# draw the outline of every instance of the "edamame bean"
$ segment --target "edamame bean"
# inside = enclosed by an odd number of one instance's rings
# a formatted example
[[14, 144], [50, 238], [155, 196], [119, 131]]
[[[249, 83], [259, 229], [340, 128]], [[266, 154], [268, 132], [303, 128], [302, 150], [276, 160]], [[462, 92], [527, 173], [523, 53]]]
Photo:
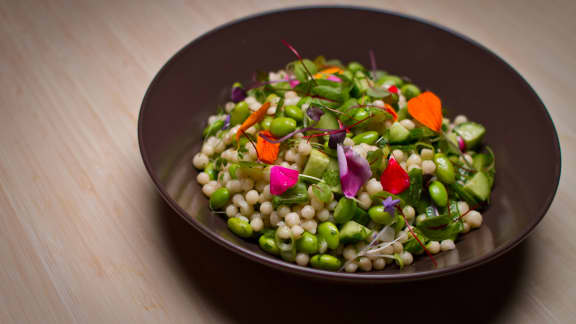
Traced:
[[214, 191], [210, 197], [210, 207], [213, 209], [220, 209], [226, 205], [230, 199], [230, 193], [228, 189], [224, 187], [222, 187]]
[[210, 180], [216, 180], [218, 175], [218, 171], [214, 169], [214, 164], [211, 162], [207, 164], [204, 170], [204, 172], [208, 174], [210, 178]]
[[369, 117], [370, 114], [364, 109], [359, 109], [354, 115], [353, 119], [357, 121], [360, 121]]
[[244, 101], [240, 101], [234, 108], [231, 112], [230, 115], [230, 125], [231, 127], [242, 123], [251, 113], [248, 104]]
[[270, 126], [270, 130], [272, 134], [276, 137], [280, 137], [284, 136], [293, 131], [296, 129], [296, 122], [294, 119], [287, 117], [278, 117], [273, 120]]
[[434, 157], [434, 162], [436, 165], [436, 175], [440, 181], [446, 184], [451, 184], [455, 182], [455, 171], [453, 165], [450, 161], [445, 155], [441, 153], [437, 153]]
[[259, 244], [262, 249], [267, 252], [274, 255], [279, 255], [280, 251], [275, 241], [274, 237], [273, 237], [266, 235], [261, 235], [259, 239]]
[[291, 105], [285, 107], [285, 115], [297, 121], [298, 122], [302, 122], [304, 117], [304, 113], [302, 111], [298, 106]]
[[310, 263], [312, 267], [325, 270], [338, 270], [341, 266], [341, 261], [337, 258], [331, 255], [327, 254], [318, 254], [314, 256], [310, 259]]
[[219, 130], [221, 130], [224, 125], [225, 121], [221, 119], [220, 119], [215, 122], [209, 125], [204, 129], [203, 134], [204, 137], [209, 137], [216, 134]]
[[270, 128], [270, 126], [273, 120], [273, 117], [268, 116], [264, 118], [261, 123], [261, 128], [265, 130], [269, 130]]
[[356, 207], [356, 203], [354, 200], [346, 198], [347, 197], [342, 197], [339, 201], [334, 211], [334, 219], [336, 223], [342, 224], [347, 222], [352, 219], [355, 213]]
[[296, 242], [296, 247], [298, 251], [304, 252], [310, 254], [312, 254], [317, 253], [318, 249], [318, 239], [315, 235], [308, 232], [306, 232], [302, 234], [302, 235]]
[[445, 187], [441, 182], [437, 181], [433, 181], [429, 186], [428, 188], [429, 194], [432, 199], [436, 205], [440, 207], [444, 207], [447, 206], [448, 200], [448, 196], [447, 191]]
[[320, 224], [317, 229], [319, 238], [327, 243], [328, 248], [332, 249], [336, 249], [340, 242], [339, 231], [336, 225], [331, 222], [327, 221]]
[[348, 65], [348, 70], [352, 72], [363, 71], [365, 70], [364, 66], [358, 62], [350, 62]]
[[235, 163], [231, 164], [230, 163], [228, 170], [229, 173], [231, 178], [233, 179], [237, 179], [238, 177], [237, 172], [240, 167], [240, 165]]
[[390, 213], [386, 212], [384, 206], [380, 205], [376, 205], [376, 206], [371, 207], [368, 212], [369, 217], [376, 223], [379, 224], [387, 225], [391, 224], [394, 219], [392, 215]]
[[419, 95], [421, 92], [419, 88], [416, 85], [412, 84], [404, 84], [406, 85], [402, 86], [401, 91], [402, 93], [406, 98], [408, 100]]
[[363, 133], [359, 134], [354, 137], [353, 138], [354, 143], [357, 144], [363, 143], [371, 145], [375, 143], [378, 139], [379, 135], [378, 132], [374, 131], [368, 131]]
[[229, 218], [227, 224], [229, 229], [235, 234], [241, 237], [246, 238], [251, 237], [253, 233], [252, 227], [251, 226], [248, 221], [238, 217], [231, 217], [233, 218]]

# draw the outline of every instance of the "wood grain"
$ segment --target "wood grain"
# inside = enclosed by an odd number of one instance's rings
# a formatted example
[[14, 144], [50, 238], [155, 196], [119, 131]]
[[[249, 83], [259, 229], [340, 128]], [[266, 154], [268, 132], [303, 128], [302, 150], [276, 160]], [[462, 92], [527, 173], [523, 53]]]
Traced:
[[[576, 244], [571, 235], [576, 231], [575, 175], [576, 117], [572, 96], [576, 91], [574, 54], [576, 50], [576, 1], [357, 1], [353, 4], [390, 9], [431, 20], [466, 34], [499, 54], [526, 78], [545, 102], [557, 126], [563, 152], [563, 174], [558, 194], [546, 218], [527, 241], [503, 258], [487, 266], [457, 276], [429, 282], [381, 287], [337, 286], [290, 277], [240, 258], [208, 241], [172, 213], [159, 198], [142, 164], [138, 148], [136, 129], [140, 102], [152, 77], [173, 53], [202, 33], [230, 20], [265, 10], [307, 4], [303, 1], [127, 1], [1, 0], [0, 5], [0, 323], [177, 323], [326, 321], [416, 319], [439, 315], [448, 308], [452, 319], [507, 323], [575, 322], [576, 290]], [[411, 311], [417, 302], [424, 315]], [[219, 280], [206, 278], [215, 272]]]

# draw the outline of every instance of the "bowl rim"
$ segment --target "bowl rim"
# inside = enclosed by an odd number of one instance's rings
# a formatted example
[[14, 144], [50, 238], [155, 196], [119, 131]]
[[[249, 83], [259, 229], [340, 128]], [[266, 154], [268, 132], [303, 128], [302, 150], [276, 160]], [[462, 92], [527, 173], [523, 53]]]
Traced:
[[[543, 102], [527, 80], [507, 62], [488, 48], [467, 36], [434, 22], [418, 17], [385, 9], [362, 6], [346, 5], [311, 5], [309, 6], [292, 6], [263, 11], [238, 18], [225, 23], [203, 33], [182, 47], [166, 61], [150, 83], [143, 98], [138, 118], [138, 140], [140, 152], [146, 169], [162, 198], [184, 219], [195, 228], [221, 246], [250, 259], [279, 270], [288, 271], [295, 274], [320, 279], [344, 282], [373, 283], [388, 283], [431, 279], [461, 272], [490, 262], [514, 248], [530, 235], [546, 214], [550, 207], [557, 192], [560, 180], [562, 163], [561, 148], [557, 131], [549, 112]], [[199, 224], [171, 198], [163, 187], [159, 179], [153, 172], [146, 150], [143, 139], [143, 118], [151, 91], [167, 70], [184, 52], [197, 42], [214, 34], [221, 30], [240, 23], [265, 16], [289, 12], [305, 11], [313, 9], [340, 9], [378, 13], [398, 17], [429, 26], [452, 35], [476, 47], [494, 58], [524, 83], [537, 101], [551, 125], [555, 141], [554, 152], [558, 157], [558, 162], [554, 171], [554, 190], [550, 191], [542, 208], [538, 212], [538, 217], [515, 238], [482, 256], [470, 259], [464, 262], [442, 268], [415, 272], [399, 273], [392, 274], [375, 272], [359, 273], [334, 272], [296, 265], [272, 256], [261, 255], [223, 239], [215, 233], [209, 231]]]

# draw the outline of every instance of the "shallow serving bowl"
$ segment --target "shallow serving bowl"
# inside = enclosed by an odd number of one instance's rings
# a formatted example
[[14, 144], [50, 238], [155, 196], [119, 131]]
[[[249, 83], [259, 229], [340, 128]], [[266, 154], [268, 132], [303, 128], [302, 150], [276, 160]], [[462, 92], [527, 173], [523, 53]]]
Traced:
[[[394, 282], [430, 278], [462, 271], [492, 260], [510, 250], [525, 238], [541, 220], [550, 206], [558, 185], [561, 166], [559, 142], [553, 123], [544, 105], [526, 81], [511, 67], [488, 49], [461, 35], [442, 27], [417, 19], [389, 12], [355, 7], [306, 7], [264, 13], [229, 23], [207, 33], [190, 43], [171, 58], [153, 80], [143, 100], [139, 120], [139, 142], [144, 163], [163, 198], [183, 217], [198, 230], [221, 245], [253, 260], [285, 271], [312, 277], [344, 281]], [[193, 154], [200, 150], [202, 130], [208, 117], [228, 98], [230, 85], [237, 80], [249, 82], [254, 71], [280, 69], [295, 57], [282, 43], [281, 38], [289, 41], [306, 57], [313, 58], [320, 55], [348, 62], [354, 60], [369, 65], [368, 50], [373, 49], [376, 54], [378, 68], [409, 77], [413, 82], [438, 94], [451, 115], [463, 114], [487, 127], [486, 141], [496, 153], [497, 175], [491, 205], [484, 215], [485, 225], [480, 229], [462, 236], [455, 250], [437, 255], [438, 268], [426, 257], [417, 258], [414, 264], [402, 270], [392, 267], [380, 272], [347, 274], [301, 267], [266, 254], [255, 244], [243, 240], [228, 232], [224, 218], [210, 214], [207, 202], [195, 180], [196, 174], [191, 162]]]

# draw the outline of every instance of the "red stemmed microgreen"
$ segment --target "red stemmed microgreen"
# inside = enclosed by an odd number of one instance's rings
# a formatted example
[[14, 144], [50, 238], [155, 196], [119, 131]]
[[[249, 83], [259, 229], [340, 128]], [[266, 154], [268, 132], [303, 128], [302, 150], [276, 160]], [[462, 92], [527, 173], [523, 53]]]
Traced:
[[317, 84], [314, 77], [307, 67], [303, 60], [302, 56], [299, 53], [293, 46], [286, 41], [285, 40], [281, 40], [285, 46], [286, 46], [293, 52], [300, 62], [307, 73], [314, 83], [316, 86]]
[[420, 240], [413, 230], [402, 210], [399, 206], [396, 206], [400, 214], [401, 214], [408, 229], [411, 234], [417, 242], [424, 250], [433, 263], [436, 268], [438, 266], [437, 262], [433, 256], [432, 254]]

